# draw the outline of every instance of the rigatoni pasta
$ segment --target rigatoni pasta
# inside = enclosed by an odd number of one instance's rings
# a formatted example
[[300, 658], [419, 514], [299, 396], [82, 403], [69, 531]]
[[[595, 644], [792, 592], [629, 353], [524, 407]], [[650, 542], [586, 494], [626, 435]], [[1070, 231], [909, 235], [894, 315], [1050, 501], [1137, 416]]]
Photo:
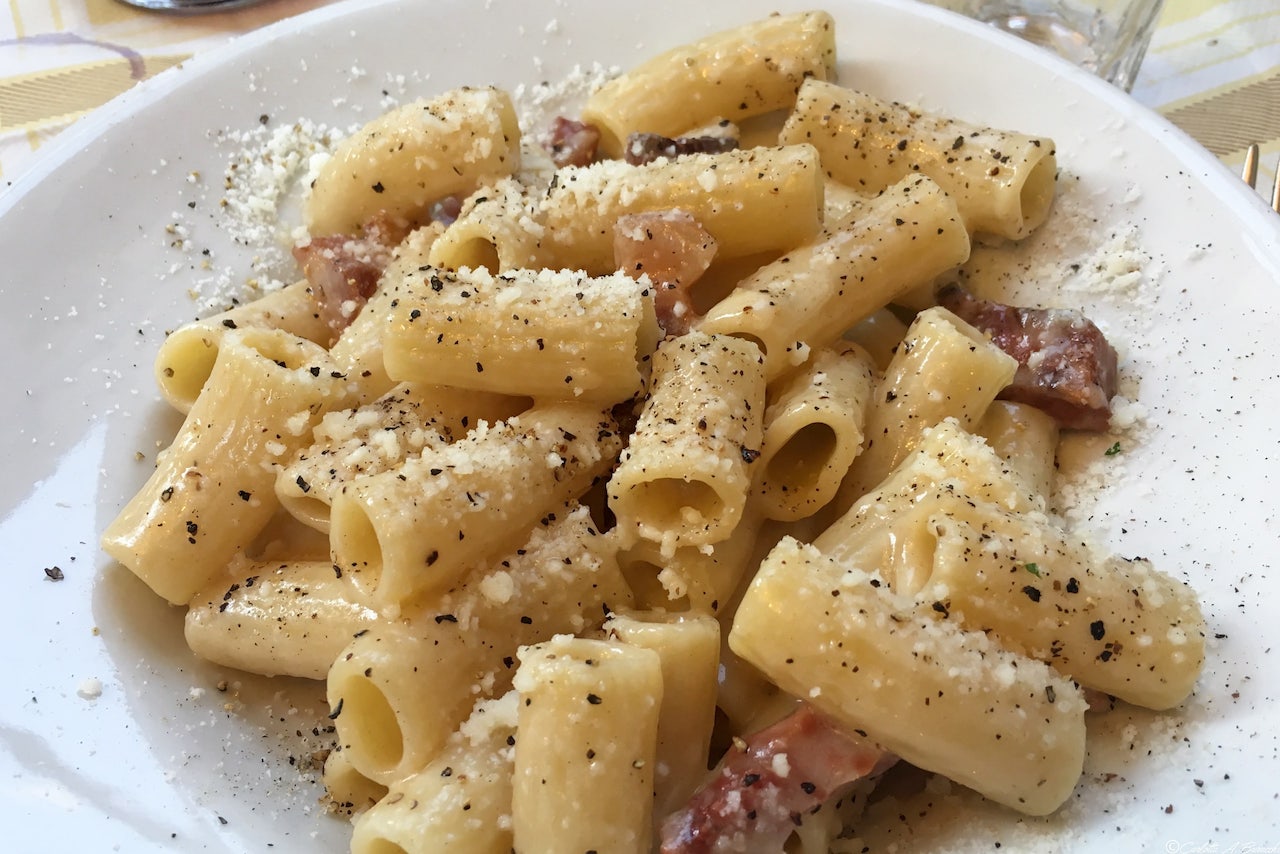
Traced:
[[642, 388], [641, 367], [659, 337], [650, 287], [623, 274], [592, 278], [574, 271], [514, 270], [494, 276], [482, 268], [457, 273], [428, 266], [411, 275], [383, 330], [383, 359], [390, 378], [536, 398], [594, 401], [607, 405], [631, 398]]
[[707, 614], [669, 615], [658, 612], [621, 612], [610, 616], [603, 627], [607, 637], [631, 646], [652, 650], [658, 654], [661, 672], [662, 696], [655, 739], [654, 808], [658, 816], [666, 815], [684, 803], [702, 781], [706, 771], [706, 759], [713, 732], [720, 645], [720, 625]]
[[620, 566], [637, 599], [637, 607], [676, 613], [687, 611], [717, 614], [728, 605], [744, 578], [753, 568], [752, 561], [755, 544], [760, 537], [763, 520], [754, 504], [748, 500], [741, 518], [729, 537], [709, 546], [683, 546], [664, 556], [662, 543], [640, 539], [619, 552]]
[[537, 267], [541, 241], [546, 231], [541, 223], [537, 200], [516, 180], [507, 178], [482, 187], [463, 201], [458, 217], [432, 246], [429, 261], [432, 266], [456, 270], [463, 268], [484, 268], [493, 274], [515, 269]]
[[631, 593], [617, 570], [612, 539], [596, 532], [584, 509], [561, 506], [520, 545], [480, 566], [466, 581], [428, 605], [411, 610], [358, 634], [334, 661], [327, 677], [327, 692], [341, 743], [351, 765], [373, 780], [388, 785], [418, 770], [435, 756], [479, 696], [496, 696], [510, 687], [517, 647], [546, 639], [557, 633], [581, 633], [601, 623], [608, 612], [631, 605]]
[[1095, 557], [1088, 547], [1036, 515], [1012, 514], [987, 504], [974, 502], [964, 505], [973, 515], [960, 512], [940, 513], [936, 507], [931, 524], [936, 540], [932, 573], [920, 596], [943, 603], [947, 614], [953, 610], [964, 625], [991, 632], [1004, 643], [1043, 660], [1081, 684], [1137, 705], [1157, 709], [1168, 709], [1187, 699], [1203, 663], [1206, 628], [1197, 600], [1188, 587], [1155, 570], [1148, 561]]
[[799, 91], [796, 106], [779, 136], [782, 143], [812, 143], [820, 152], [824, 169], [836, 180], [873, 194], [912, 174], [925, 174], [937, 182], [953, 197], [969, 230], [1015, 240], [1024, 237], [1045, 221], [1052, 203], [1057, 175], [1055, 144], [1050, 139], [980, 127], [948, 117], [929, 114], [816, 79], [809, 79]]
[[391, 470], [357, 479], [334, 495], [330, 518], [333, 561], [381, 606], [395, 606], [451, 588], [476, 564], [517, 546], [547, 510], [579, 496], [612, 465], [621, 443], [614, 420], [591, 404], [544, 404], [493, 426], [479, 424], [459, 443], [431, 449]]
[[184, 604], [226, 569], [238, 552], [266, 526], [277, 509], [272, 464], [283, 461], [309, 438], [311, 428], [325, 411], [342, 405], [347, 393], [346, 379], [320, 346], [277, 329], [234, 330], [222, 338], [212, 371], [173, 444], [160, 455], [157, 468], [138, 494], [107, 527], [102, 540], [103, 549], [173, 604]]
[[467, 719], [450, 738], [440, 755], [417, 772], [393, 784], [373, 806], [356, 817], [351, 846], [352, 854], [378, 854], [389, 850], [413, 854], [510, 854], [512, 834], [510, 815], [515, 734], [517, 730], [518, 696], [510, 691], [499, 699], [479, 701]]
[[501, 421], [529, 408], [530, 399], [434, 385], [403, 383], [369, 404], [326, 414], [313, 430], [313, 441], [279, 469], [274, 489], [283, 507], [299, 521], [328, 535], [330, 506], [336, 493], [355, 479], [392, 470], [431, 447], [441, 447], [464, 437], [475, 423]]
[[769, 251], [785, 251], [802, 243], [818, 233], [823, 206], [823, 181], [816, 151], [808, 144], [773, 148], [755, 148], [718, 154], [695, 154], [636, 167], [613, 160], [560, 170], [541, 207], [544, 236], [538, 256], [543, 264], [553, 268], [570, 267], [598, 275], [616, 270], [613, 254], [613, 226], [622, 215], [646, 211], [678, 209], [687, 211], [715, 238], [720, 258], [733, 258]]
[[383, 212], [412, 221], [422, 218], [431, 204], [452, 195], [467, 195], [482, 184], [514, 173], [520, 166], [520, 130], [509, 94], [494, 88], [467, 89], [463, 87], [433, 99], [406, 104], [369, 123], [356, 134], [346, 139], [322, 168], [313, 186], [307, 211], [307, 224], [311, 234], [356, 233], [373, 214]]
[[1055, 475], [1056, 451], [1060, 434], [1059, 426], [1050, 415], [1031, 405], [1010, 401], [998, 400], [991, 403], [973, 431], [982, 436], [1008, 466], [1030, 495], [1050, 496]]
[[184, 414], [189, 411], [209, 377], [216, 360], [221, 339], [231, 330], [245, 328], [278, 329], [325, 346], [332, 332], [321, 316], [310, 282], [301, 280], [243, 305], [237, 306], [198, 322], [184, 325], [167, 336], [156, 357], [155, 374], [160, 391], [171, 405]]
[[334, 660], [355, 634], [369, 630], [378, 620], [378, 614], [329, 561], [242, 561], [234, 581], [219, 580], [193, 598], [185, 623], [185, 640], [197, 655], [219, 664], [269, 676], [285, 675], [314, 679], [324, 679]]
[[838, 565], [813, 548], [785, 538], [765, 560], [739, 608], [729, 640], [730, 646], [785, 690], [804, 697], [837, 720], [865, 731], [873, 740], [912, 763], [969, 785], [993, 800], [1030, 815], [1049, 814], [1069, 797], [1080, 775], [1084, 758], [1085, 702], [1077, 686], [1045, 665], [1003, 650], [979, 631], [965, 632], [933, 618], [931, 606], [893, 594], [860, 569]]
[[956, 418], [963, 427], [975, 424], [1000, 392], [1012, 381], [1018, 361], [990, 343], [979, 331], [946, 310], [936, 306], [918, 314], [875, 391], [866, 419], [867, 446], [851, 467], [841, 487], [843, 508], [880, 481], [911, 452], [926, 430], [947, 418]]
[[877, 374], [868, 352], [850, 343], [837, 349], [816, 350], [809, 364], [794, 376], [783, 381], [765, 414], [756, 490], [769, 518], [792, 521], [811, 515], [834, 498], [842, 479], [863, 445], [863, 428]]
[[512, 784], [513, 851], [531, 854], [573, 854], [591, 850], [635, 854], [650, 852], [652, 833], [652, 796], [660, 710], [664, 687], [660, 654], [651, 649], [623, 643], [562, 636], [522, 649], [514, 686], [520, 693], [517, 748]]
[[589, 99], [583, 110], [583, 118], [602, 129], [601, 147], [609, 156], [619, 157], [631, 132], [644, 132], [675, 136], [718, 119], [739, 120], [792, 106], [802, 82], [809, 78], [826, 79], [835, 71], [835, 24], [828, 12], [807, 12], [784, 16], [776, 16], [716, 34], [660, 54], [601, 87]]
[[758, 458], [762, 430], [764, 378], [759, 351], [753, 343], [726, 336], [710, 336], [694, 333], [669, 340], [659, 347], [653, 359], [653, 386], [632, 439], [608, 485], [609, 503], [625, 539], [644, 538], [661, 544], [663, 553], [669, 556], [680, 545], [705, 546], [728, 538], [743, 513], [751, 481], [750, 468]]
[[833, 343], [846, 330], [915, 285], [923, 284], [968, 259], [970, 242], [953, 201], [937, 184], [922, 176], [912, 176], [891, 187], [871, 203], [848, 225], [795, 248], [778, 260], [759, 269], [706, 313], [698, 328], [707, 333], [734, 335], [758, 342], [765, 356], [766, 376], [771, 381], [803, 363], [811, 349]]
[[358, 403], [369, 403], [391, 390], [396, 384], [386, 373], [383, 355], [382, 330], [389, 312], [398, 299], [411, 272], [427, 263], [428, 254], [442, 230], [440, 223], [433, 223], [411, 232], [395, 250], [379, 281], [377, 290], [339, 336], [330, 349], [331, 356], [348, 376], [359, 380], [355, 385]]

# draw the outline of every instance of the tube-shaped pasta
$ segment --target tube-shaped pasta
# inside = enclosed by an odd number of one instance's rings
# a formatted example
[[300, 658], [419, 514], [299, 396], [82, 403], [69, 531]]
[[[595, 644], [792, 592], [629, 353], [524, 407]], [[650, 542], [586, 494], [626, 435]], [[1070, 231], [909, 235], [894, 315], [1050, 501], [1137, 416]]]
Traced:
[[1154, 569], [1147, 560], [1095, 559], [1087, 545], [1072, 538], [1040, 516], [1010, 513], [987, 503], [971, 502], [961, 509], [959, 496], [949, 496], [936, 508], [929, 525], [935, 540], [931, 579], [919, 595], [923, 600], [941, 602], [943, 611], [968, 628], [991, 632], [1005, 644], [1045, 661], [1083, 685], [1151, 709], [1168, 709], [1183, 701], [1193, 688], [1204, 661], [1205, 624], [1196, 596], [1188, 586]]
[[431, 266], [454, 270], [484, 268], [495, 274], [513, 269], [536, 267], [540, 242], [545, 232], [538, 218], [537, 203], [515, 179], [504, 179], [490, 186], [481, 187], [464, 201], [457, 219], [448, 227], [432, 247], [429, 258]]
[[873, 491], [862, 497], [849, 511], [850, 515], [861, 514], [893, 495], [908, 497], [930, 488], [942, 488], [967, 494], [1017, 512], [1035, 511], [1041, 508], [1034, 496], [1022, 489], [1011, 467], [979, 436], [965, 429], [956, 418], [949, 417], [922, 431], [914, 450]]
[[528, 408], [530, 400], [477, 391], [410, 383], [400, 385], [373, 402], [358, 408], [327, 413], [313, 431], [314, 441], [280, 469], [274, 487], [283, 507], [299, 521], [328, 534], [330, 509], [335, 493], [358, 477], [392, 470], [429, 447], [440, 447], [465, 435], [470, 427], [482, 421], [500, 421]]
[[729, 537], [710, 546], [686, 546], [678, 548], [669, 556], [663, 557], [661, 543], [640, 539], [618, 555], [620, 566], [637, 599], [637, 607], [670, 612], [693, 611], [716, 615], [729, 602], [744, 576], [752, 567], [752, 559], [761, 521], [758, 511], [748, 502], [738, 523]]
[[185, 619], [185, 639], [194, 653], [215, 663], [269, 676], [284, 675], [323, 680], [336, 657], [357, 633], [374, 625], [379, 615], [362, 602], [350, 580], [338, 574], [329, 561], [281, 562], [240, 562], [234, 567], [233, 583], [221, 578], [195, 596]]
[[873, 504], [868, 500], [859, 503], [864, 513], [851, 519], [847, 516], [825, 531], [814, 542], [815, 547], [844, 565], [874, 568], [895, 592], [909, 596], [916, 596], [933, 574], [937, 545], [936, 519], [940, 505], [961, 512], [967, 508], [950, 501], [953, 494], [947, 487], [933, 487], [916, 493], [886, 492], [878, 490], [871, 494], [880, 499]]
[[808, 78], [826, 79], [834, 74], [835, 52], [835, 23], [827, 12], [808, 12], [770, 16], [672, 49], [653, 57], [601, 87], [589, 98], [583, 110], [583, 119], [601, 130], [600, 149], [612, 157], [620, 157], [628, 135], [634, 132], [658, 133], [672, 138], [718, 118], [736, 121], [793, 106], [800, 85]]
[[478, 702], [468, 719], [449, 738], [441, 754], [417, 773], [390, 786], [386, 796], [354, 822], [351, 854], [508, 854], [512, 850], [511, 807], [518, 696], [510, 691], [499, 699]]
[[1016, 513], [1043, 509], [1040, 496], [1027, 493], [1007, 464], [980, 438], [962, 429], [954, 419], [947, 419], [924, 432], [916, 449], [875, 489], [857, 499], [849, 509], [814, 538], [813, 543], [822, 553], [850, 566], [876, 566], [897, 592], [913, 595], [925, 584], [932, 571], [933, 537], [927, 529], [929, 513], [920, 512], [918, 504], [931, 492], [954, 493], [992, 503]]
[[871, 201], [869, 194], [861, 193], [837, 181], [827, 180], [824, 185], [824, 205], [823, 226], [825, 231], [832, 231], [852, 221]]
[[1055, 463], [1060, 429], [1055, 419], [1043, 411], [1031, 405], [1012, 401], [995, 400], [991, 403], [982, 418], [975, 426], [975, 433], [982, 436], [1009, 468], [1028, 494], [1042, 496], [1047, 500], [1051, 494], [1056, 472]]
[[881, 372], [887, 367], [906, 333], [909, 327], [888, 308], [881, 308], [849, 328], [842, 337], [861, 346], [872, 356], [875, 365]]
[[804, 362], [811, 348], [832, 344], [846, 330], [892, 300], [901, 291], [930, 280], [964, 261], [969, 255], [969, 239], [953, 202], [937, 184], [925, 176], [912, 176], [893, 186], [869, 204], [853, 222], [792, 251], [743, 280], [735, 290], [707, 312], [699, 326], [703, 332], [735, 335], [757, 341], [765, 355], [766, 375], [770, 381]]
[[322, 168], [313, 185], [307, 208], [307, 225], [312, 235], [355, 233], [373, 214], [384, 212], [413, 221], [422, 219], [430, 204], [450, 196], [466, 196], [484, 183], [511, 175], [520, 167], [520, 132], [513, 104], [505, 92], [492, 88], [461, 88], [396, 108], [373, 120], [342, 142]]
[[410, 233], [395, 250], [379, 281], [377, 290], [330, 348], [330, 355], [350, 377], [356, 380], [358, 392], [355, 403], [362, 404], [369, 403], [391, 390], [397, 384], [387, 376], [383, 359], [382, 336], [388, 314], [403, 290], [406, 277], [426, 263], [430, 248], [444, 228], [438, 223], [432, 223]]
[[523, 545], [501, 560], [476, 568], [459, 587], [401, 619], [386, 621], [353, 641], [337, 659], [329, 673], [327, 691], [340, 741], [352, 765], [372, 779], [389, 784], [419, 770], [436, 755], [450, 733], [464, 720], [477, 697], [497, 696], [510, 687], [517, 646], [546, 639], [559, 632], [582, 632], [599, 623], [610, 609], [629, 607], [632, 599], [615, 561], [613, 539], [596, 532], [585, 509], [574, 509], [538, 527]]
[[728, 643], [728, 631], [723, 631], [717, 698], [717, 707], [727, 720], [728, 730], [734, 735], [743, 736], [756, 732], [778, 721], [794, 710], [799, 701], [792, 695], [783, 691], [756, 668], [731, 650]]
[[372, 807], [388, 793], [386, 786], [371, 780], [351, 766], [344, 751], [339, 746], [331, 750], [324, 763], [322, 781], [326, 789], [328, 804], [337, 812], [349, 817], [359, 814]]
[[886, 477], [919, 443], [925, 431], [946, 418], [955, 418], [965, 429], [977, 423], [998, 393], [1011, 382], [1018, 365], [1017, 360], [1000, 350], [980, 332], [944, 308], [935, 307], [918, 314], [876, 390], [866, 420], [867, 445], [854, 462], [841, 487], [841, 507], [847, 506]]
[[767, 557], [738, 609], [729, 638], [730, 648], [759, 668], [784, 690], [804, 698], [842, 725], [865, 732], [875, 742], [918, 767], [944, 775], [1020, 812], [1038, 816], [1052, 812], [1070, 796], [1083, 766], [1086, 704], [1078, 687], [1042, 663], [1005, 651], [982, 632], [969, 632], [939, 618], [930, 606], [897, 595], [860, 569], [843, 566], [787, 536]]
[[431, 267], [412, 272], [383, 332], [385, 369], [393, 379], [437, 384], [507, 394], [526, 394], [542, 399], [590, 400], [608, 404], [635, 397], [641, 386], [640, 362], [648, 357], [659, 335], [650, 286], [621, 273], [598, 277], [567, 270], [518, 269], [494, 276], [483, 268], [455, 272]]
[[671, 615], [652, 612], [624, 612], [612, 614], [603, 627], [608, 637], [630, 645], [653, 650], [660, 658], [663, 691], [658, 720], [654, 793], [654, 817], [662, 817], [685, 803], [706, 776], [717, 694], [717, 677], [721, 642], [719, 622], [707, 614]]
[[855, 344], [846, 344], [838, 349], [819, 349], [803, 371], [783, 380], [765, 413], [762, 448], [756, 471], [756, 496], [768, 518], [792, 521], [812, 515], [834, 497], [845, 474], [862, 447], [865, 416], [877, 374], [869, 354]]
[[616, 642], [561, 636], [521, 650], [514, 685], [521, 695], [512, 794], [513, 851], [522, 854], [580, 854], [589, 850], [617, 854], [649, 854], [651, 849], [655, 759], [659, 717], [664, 692], [661, 656], [653, 650]]
[[689, 213], [716, 241], [718, 259], [729, 259], [762, 252], [788, 250], [813, 238], [821, 224], [824, 181], [815, 151], [807, 145], [770, 148], [761, 147], [716, 154], [694, 154], [634, 167], [620, 161], [604, 161], [586, 166], [560, 169], [540, 208], [544, 233], [540, 256], [545, 267], [580, 269], [594, 275], [616, 271], [613, 249], [615, 223], [622, 215], [646, 211], [680, 209]]
[[670, 556], [678, 545], [708, 545], [727, 538], [741, 519], [751, 481], [751, 468], [759, 452], [762, 430], [764, 379], [759, 350], [750, 342], [725, 336], [709, 336], [696, 332], [665, 340], [653, 358], [652, 388], [629, 444], [608, 484], [609, 504], [625, 542], [640, 538], [662, 543], [662, 553]]
[[184, 325], [167, 336], [156, 355], [155, 376], [162, 395], [176, 409], [185, 414], [190, 410], [209, 376], [217, 357], [221, 340], [230, 330], [253, 328], [278, 329], [325, 346], [333, 332], [321, 316], [309, 282], [302, 280], [265, 295], [249, 303], [232, 308], [202, 320]]
[[795, 109], [780, 132], [781, 143], [811, 143], [820, 151], [823, 167], [831, 177], [859, 190], [875, 193], [911, 174], [925, 174], [941, 185], [954, 200], [969, 231], [1013, 239], [1025, 237], [1045, 220], [1051, 207], [1056, 181], [1055, 143], [1050, 139], [972, 125], [953, 118], [929, 114], [813, 78], [800, 87]]
[[330, 532], [334, 561], [381, 605], [395, 606], [448, 589], [477, 563], [517, 546], [548, 509], [580, 495], [611, 466], [622, 443], [612, 418], [592, 405], [546, 404], [494, 425], [476, 425], [464, 439], [444, 447], [428, 448], [396, 469], [357, 479], [335, 494], [330, 515]]
[[285, 460], [310, 438], [311, 428], [325, 410], [343, 403], [347, 382], [320, 346], [279, 330], [232, 330], [222, 338], [211, 374], [172, 445], [160, 454], [155, 471], [134, 498], [106, 528], [101, 547], [172, 604], [185, 604], [229, 565], [242, 544], [250, 542], [267, 524], [278, 507], [273, 487], [275, 475], [271, 462]]
[[281, 507], [251, 545], [244, 550], [256, 560], [264, 562], [273, 561], [285, 562], [304, 561], [330, 561], [329, 536], [299, 522]]

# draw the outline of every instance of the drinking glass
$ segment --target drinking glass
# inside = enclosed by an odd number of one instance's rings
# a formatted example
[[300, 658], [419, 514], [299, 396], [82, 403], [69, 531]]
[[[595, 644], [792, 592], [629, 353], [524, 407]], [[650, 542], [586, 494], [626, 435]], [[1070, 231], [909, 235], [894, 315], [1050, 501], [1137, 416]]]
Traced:
[[933, 3], [997, 27], [1050, 50], [1127, 91], [1131, 89], [1153, 33], [1164, 0], [928, 0]]

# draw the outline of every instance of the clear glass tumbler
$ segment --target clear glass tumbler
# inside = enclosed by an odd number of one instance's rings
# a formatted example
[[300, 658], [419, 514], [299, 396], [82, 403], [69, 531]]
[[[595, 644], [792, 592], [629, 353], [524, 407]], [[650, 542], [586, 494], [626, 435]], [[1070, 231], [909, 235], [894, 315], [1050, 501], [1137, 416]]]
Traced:
[[1164, 0], [929, 0], [927, 1], [992, 25], [1052, 51], [1127, 91], [1131, 89], [1148, 46]]

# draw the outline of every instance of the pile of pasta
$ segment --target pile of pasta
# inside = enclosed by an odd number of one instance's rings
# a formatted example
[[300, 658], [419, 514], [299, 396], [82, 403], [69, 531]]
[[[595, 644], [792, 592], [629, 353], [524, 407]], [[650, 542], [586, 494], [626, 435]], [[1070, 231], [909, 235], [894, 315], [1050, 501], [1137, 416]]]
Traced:
[[[1111, 557], [1046, 513], [1059, 425], [1031, 406], [997, 399], [1020, 363], [950, 311], [927, 303], [931, 287], [968, 258], [972, 239], [1018, 241], [1046, 220], [1057, 180], [1053, 141], [921, 113], [835, 84], [834, 21], [815, 12], [766, 18], [670, 51], [609, 82], [589, 97], [581, 118], [600, 131], [601, 161], [552, 169], [524, 148], [510, 97], [499, 89], [462, 89], [391, 111], [345, 141], [320, 172], [308, 204], [308, 226], [334, 256], [378, 266], [377, 287], [322, 310], [320, 288], [308, 280], [172, 333], [156, 360], [161, 392], [187, 419], [146, 484], [104, 533], [104, 548], [172, 604], [187, 606], [186, 639], [200, 656], [251, 672], [325, 679], [338, 743], [323, 771], [332, 799], [355, 815], [353, 852], [577, 852], [826, 850], [851, 816], [835, 806], [898, 759], [949, 778], [1023, 814], [1048, 814], [1068, 799], [1082, 772], [1088, 691], [1163, 710], [1190, 694], [1203, 660], [1204, 623], [1192, 590], [1143, 561]], [[646, 211], [694, 220], [715, 254], [668, 329], [657, 306], [673, 282], [615, 260], [618, 223]], [[636, 131], [676, 137], [772, 114], [787, 117], [766, 144], [630, 164], [618, 159]], [[361, 233], [375, 216], [414, 226], [378, 260]], [[448, 197], [462, 200], [455, 219], [428, 213]]]

